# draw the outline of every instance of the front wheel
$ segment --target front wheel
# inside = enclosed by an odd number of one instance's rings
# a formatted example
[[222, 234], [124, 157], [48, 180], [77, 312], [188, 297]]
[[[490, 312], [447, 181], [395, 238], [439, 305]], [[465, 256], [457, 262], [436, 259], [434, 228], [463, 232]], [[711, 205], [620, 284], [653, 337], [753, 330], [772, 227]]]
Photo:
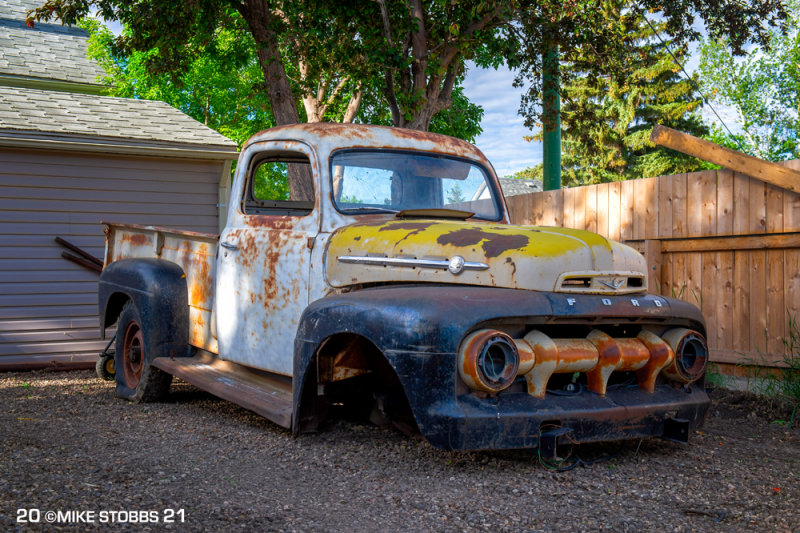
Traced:
[[172, 376], [155, 367], [150, 364], [157, 355], [153, 353], [142, 326], [138, 311], [133, 303], [129, 301], [123, 308], [118, 321], [117, 330], [116, 349], [114, 357], [114, 363], [116, 382], [116, 391], [118, 396], [136, 402], [143, 402], [156, 401], [164, 397], [168, 392]]

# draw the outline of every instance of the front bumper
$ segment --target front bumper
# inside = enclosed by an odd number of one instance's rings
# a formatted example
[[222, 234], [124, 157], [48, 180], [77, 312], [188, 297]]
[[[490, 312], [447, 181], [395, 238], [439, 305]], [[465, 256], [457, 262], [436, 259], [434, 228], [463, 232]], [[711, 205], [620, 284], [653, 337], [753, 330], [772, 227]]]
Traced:
[[543, 435], [552, 429], [565, 428], [558, 438], [558, 444], [621, 440], [645, 437], [661, 437], [674, 438], [675, 426], [680, 427], [686, 437], [702, 423], [711, 400], [699, 383], [679, 388], [667, 384], [657, 385], [653, 394], [634, 388], [610, 389], [604, 397], [587, 391], [575, 396], [557, 396], [549, 394], [543, 399], [534, 398], [524, 392], [504, 394], [495, 397], [482, 398], [470, 393], [459, 395], [455, 401], [433, 406], [429, 413], [434, 424], [420, 429], [430, 443], [436, 447], [452, 450], [519, 449], [539, 447]]

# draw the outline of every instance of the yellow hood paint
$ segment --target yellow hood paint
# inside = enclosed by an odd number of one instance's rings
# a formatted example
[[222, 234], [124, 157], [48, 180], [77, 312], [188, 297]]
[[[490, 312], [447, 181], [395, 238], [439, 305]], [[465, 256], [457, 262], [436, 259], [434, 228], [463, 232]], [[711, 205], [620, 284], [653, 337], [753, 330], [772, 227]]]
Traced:
[[[326, 272], [328, 283], [337, 288], [354, 284], [388, 282], [427, 282], [477, 285], [547, 291], [556, 290], [559, 279], [565, 273], [601, 273], [612, 276], [646, 275], [646, 264], [643, 257], [631, 248], [586, 231], [564, 228], [520, 226], [462, 221], [405, 219], [353, 224], [339, 229], [330, 237], [326, 258]], [[444, 269], [435, 269], [344, 263], [337, 259], [343, 256], [447, 260], [457, 255], [466, 261], [484, 263], [490, 267], [484, 271], [467, 270], [455, 275]]]

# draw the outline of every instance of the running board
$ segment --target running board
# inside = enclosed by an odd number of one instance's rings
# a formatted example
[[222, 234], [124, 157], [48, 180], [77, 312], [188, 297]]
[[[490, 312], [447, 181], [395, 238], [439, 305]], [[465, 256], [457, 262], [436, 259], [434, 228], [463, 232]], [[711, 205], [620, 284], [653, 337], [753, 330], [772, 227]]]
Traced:
[[285, 428], [291, 428], [292, 408], [292, 384], [290, 378], [272, 374], [222, 360], [209, 354], [200, 354], [192, 357], [178, 358], [157, 357], [153, 360], [152, 365], [220, 398], [227, 400], [256, 413]]

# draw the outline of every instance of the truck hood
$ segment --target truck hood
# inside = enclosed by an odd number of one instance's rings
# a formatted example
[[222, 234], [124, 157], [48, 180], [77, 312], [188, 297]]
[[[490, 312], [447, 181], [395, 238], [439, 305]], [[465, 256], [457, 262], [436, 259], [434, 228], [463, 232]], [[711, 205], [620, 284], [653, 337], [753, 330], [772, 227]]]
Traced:
[[349, 225], [337, 230], [329, 239], [326, 257], [326, 277], [331, 286], [339, 288], [357, 284], [396, 282], [419, 282], [448, 283], [571, 293], [616, 294], [643, 292], [647, 287], [645, 259], [632, 248], [587, 231], [562, 228], [487, 224], [468, 221], [414, 220], [390, 220]]

